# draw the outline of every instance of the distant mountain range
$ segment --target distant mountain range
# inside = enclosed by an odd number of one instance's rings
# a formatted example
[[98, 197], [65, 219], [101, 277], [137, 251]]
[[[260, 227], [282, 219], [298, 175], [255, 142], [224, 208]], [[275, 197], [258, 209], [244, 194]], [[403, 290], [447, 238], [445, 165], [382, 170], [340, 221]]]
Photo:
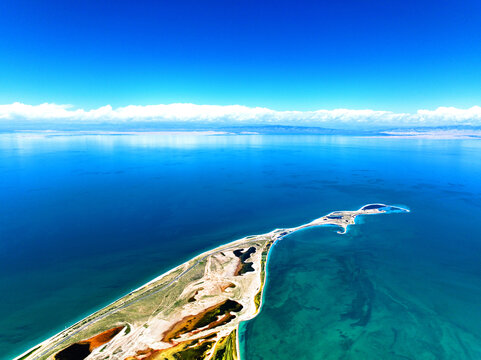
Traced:
[[6, 133], [19, 132], [39, 132], [60, 133], [115, 133], [119, 134], [126, 133], [149, 132], [192, 132], [214, 134], [228, 134], [251, 135], [255, 134], [276, 135], [329, 135], [391, 137], [446, 138], [481, 138], [481, 126], [475, 126], [412, 127], [406, 127], [362, 130], [358, 129], [340, 129], [317, 127], [280, 125], [256, 125], [234, 126], [223, 126], [210, 123], [206, 124], [190, 124], [170, 123], [154, 124], [150, 123], [118, 124], [89, 124], [67, 123], [51, 125], [45, 124], [33, 124], [29, 122], [17, 123], [14, 129], [0, 123], [0, 132]]

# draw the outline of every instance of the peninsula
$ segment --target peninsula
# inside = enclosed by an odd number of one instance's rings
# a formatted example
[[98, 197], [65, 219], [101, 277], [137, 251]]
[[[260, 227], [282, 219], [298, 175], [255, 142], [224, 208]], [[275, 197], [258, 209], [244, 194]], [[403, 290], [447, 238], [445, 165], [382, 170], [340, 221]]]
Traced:
[[16, 358], [18, 360], [37, 360], [48, 359], [59, 360], [108, 359], [141, 360], [188, 359], [239, 360], [238, 327], [240, 322], [252, 319], [260, 311], [266, 275], [266, 264], [270, 249], [275, 242], [296, 231], [314, 226], [333, 225], [341, 227], [339, 233], [345, 233], [349, 225], [354, 224], [357, 216], [363, 215], [410, 211], [404, 208], [379, 204], [368, 204], [355, 211], [337, 211], [300, 226], [291, 228], [277, 229], [265, 234], [248, 236], [206, 252], [160, 276], [109, 305], [43, 342]]

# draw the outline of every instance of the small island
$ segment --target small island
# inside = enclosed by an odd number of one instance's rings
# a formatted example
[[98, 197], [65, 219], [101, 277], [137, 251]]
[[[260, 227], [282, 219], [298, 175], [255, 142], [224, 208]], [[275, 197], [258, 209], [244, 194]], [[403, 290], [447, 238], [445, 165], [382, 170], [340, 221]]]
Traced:
[[404, 208], [380, 204], [368, 204], [355, 211], [336, 211], [303, 225], [292, 228], [277, 229], [265, 234], [248, 236], [206, 252], [160, 276], [38, 345], [15, 359], [20, 360], [31, 360], [52, 359], [56, 360], [111, 359], [141, 360], [188, 359], [239, 360], [238, 323], [254, 318], [261, 309], [262, 297], [266, 276], [266, 269], [269, 252], [275, 242], [296, 231], [314, 226], [333, 225], [341, 227], [339, 233], [345, 233], [349, 225], [355, 224], [356, 216], [410, 211]]

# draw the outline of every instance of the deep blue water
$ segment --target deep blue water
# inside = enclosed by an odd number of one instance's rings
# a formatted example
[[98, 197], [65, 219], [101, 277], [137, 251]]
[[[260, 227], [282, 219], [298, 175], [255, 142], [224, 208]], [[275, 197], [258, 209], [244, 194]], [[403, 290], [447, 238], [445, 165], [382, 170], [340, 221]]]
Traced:
[[[469, 358], [481, 348], [481, 196], [481, 142], [474, 140], [439, 140], [393, 139], [317, 136], [218, 136], [164, 135], [41, 136], [0, 134], [0, 357], [8, 359], [171, 268], [205, 250], [249, 234], [259, 234], [279, 227], [296, 226], [335, 210], [356, 209], [365, 204], [377, 202], [409, 206], [412, 213], [367, 217], [342, 236], [327, 228], [291, 234], [274, 247], [269, 265], [269, 277], [262, 313], [247, 325], [244, 353], [247, 359], [262, 359], [278, 358], [363, 358], [362, 351], [389, 348], [391, 356], [407, 356], [397, 347], [404, 342], [426, 349], [421, 358]], [[371, 306], [371, 315], [364, 327], [354, 325], [358, 312], [345, 310], [351, 307], [357, 310]], [[318, 284], [308, 281], [313, 278], [320, 279]], [[315, 316], [317, 326], [308, 322]], [[459, 345], [451, 340], [460, 336]], [[376, 331], [390, 336], [375, 336]], [[324, 351], [311, 352], [315, 346]]]

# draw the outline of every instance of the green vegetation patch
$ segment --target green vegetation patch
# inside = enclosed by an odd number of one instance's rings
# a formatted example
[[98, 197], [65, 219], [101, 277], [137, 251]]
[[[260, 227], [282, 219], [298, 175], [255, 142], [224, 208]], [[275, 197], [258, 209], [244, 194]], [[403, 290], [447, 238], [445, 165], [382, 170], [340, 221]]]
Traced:
[[213, 357], [214, 360], [237, 360], [237, 330], [233, 330], [228, 336], [221, 339], [217, 345]]
[[206, 356], [207, 351], [211, 349], [214, 343], [215, 342], [210, 342], [206, 341], [195, 347], [189, 348], [172, 355], [175, 359], [184, 360], [195, 360], [204, 359]]
[[30, 355], [38, 349], [41, 347], [39, 346], [36, 347], [27, 353], [23, 356], [18, 359], [19, 360], [23, 360], [27, 358], [28, 358], [29, 354]]

